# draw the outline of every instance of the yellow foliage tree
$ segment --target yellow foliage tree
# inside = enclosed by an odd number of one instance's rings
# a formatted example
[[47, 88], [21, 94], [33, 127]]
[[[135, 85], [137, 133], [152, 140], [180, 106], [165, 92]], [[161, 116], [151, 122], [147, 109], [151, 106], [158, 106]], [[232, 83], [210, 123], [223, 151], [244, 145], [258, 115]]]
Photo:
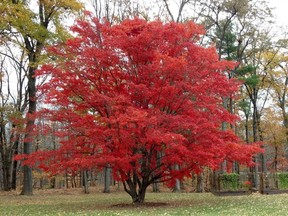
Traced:
[[[70, 36], [64, 26], [65, 18], [69, 17], [82, 9], [82, 4], [77, 0], [40, 0], [36, 1], [22, 0], [0, 0], [0, 13], [1, 17], [0, 22], [0, 45], [4, 44], [11, 49], [24, 51], [28, 64], [22, 66], [27, 68], [27, 74], [25, 75], [27, 80], [27, 112], [26, 129], [23, 150], [25, 154], [30, 154], [32, 151], [32, 135], [31, 133], [35, 123], [35, 119], [29, 117], [35, 113], [37, 104], [36, 91], [36, 85], [35, 72], [44, 60], [44, 48], [47, 44], [51, 44], [57, 41], [62, 41]], [[32, 195], [32, 170], [29, 166], [24, 166], [24, 180], [22, 194], [27, 195]], [[13, 59], [10, 55], [9, 59]]]

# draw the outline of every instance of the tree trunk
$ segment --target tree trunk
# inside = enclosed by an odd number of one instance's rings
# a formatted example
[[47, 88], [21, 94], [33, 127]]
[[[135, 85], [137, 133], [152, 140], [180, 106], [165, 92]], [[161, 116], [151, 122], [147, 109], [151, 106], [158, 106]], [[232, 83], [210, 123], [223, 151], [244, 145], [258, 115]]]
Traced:
[[8, 146], [8, 145], [6, 137], [4, 118], [4, 115], [1, 111], [1, 115], [0, 117], [1, 121], [0, 130], [0, 145], [1, 163], [3, 182], [3, 188], [6, 192], [7, 191], [11, 189], [11, 158], [10, 154], [11, 150]]
[[278, 166], [277, 168], [278, 164], [278, 148], [279, 147], [275, 146], [275, 150], [274, 163], [274, 178], [275, 186], [278, 190], [279, 187], [278, 182], [278, 175], [277, 177], [278, 170]]
[[240, 167], [238, 162], [237, 161], [233, 161], [233, 163], [232, 172], [235, 173], [240, 174]]
[[11, 190], [11, 165], [10, 161], [6, 158], [3, 158], [3, 156], [2, 156], [3, 160], [2, 158], [2, 170], [3, 182], [3, 187], [4, 191], [8, 191]]
[[110, 193], [111, 179], [111, 169], [109, 165], [107, 165], [104, 170], [104, 188], [103, 192], [106, 193]]
[[176, 181], [175, 184], [174, 189], [173, 187], [173, 192], [180, 192], [181, 190], [181, 184], [179, 179], [174, 180]]
[[[33, 182], [32, 169], [30, 166], [26, 165], [24, 165], [23, 168], [23, 173], [24, 177], [23, 182], [23, 188], [21, 194], [22, 195], [33, 195]], [[31, 139], [31, 132], [29, 129], [29, 128], [31, 129], [34, 125], [34, 120], [28, 120], [27, 128], [27, 132], [26, 132], [24, 144], [23, 153], [28, 155], [32, 153], [32, 143], [30, 139]]]
[[148, 184], [146, 180], [143, 180], [141, 184], [136, 183], [131, 180], [132, 179], [129, 179], [125, 182], [123, 182], [124, 190], [131, 196], [133, 204], [139, 204], [144, 202], [146, 193], [146, 190], [148, 186]]
[[200, 172], [197, 176], [197, 185], [196, 192], [198, 193], [202, 193], [203, 191], [203, 174], [201, 173]]
[[69, 182], [67, 170], [65, 170], [65, 188], [68, 189], [69, 187]]
[[153, 192], [160, 192], [159, 185], [157, 182], [154, 182], [153, 185]]
[[57, 177], [53, 176], [50, 181], [50, 188], [51, 188], [55, 189], [56, 187], [56, 178]]
[[33, 195], [33, 186], [32, 177], [33, 179], [32, 174], [32, 168], [26, 165], [24, 166], [23, 167], [24, 178], [23, 183], [23, 188], [21, 194], [22, 195]]
[[211, 176], [211, 189], [216, 191], [220, 191], [220, 175], [219, 171], [212, 171]]
[[[157, 166], [160, 166], [161, 162], [161, 158], [162, 156], [161, 152], [157, 152], [156, 160]], [[153, 192], [160, 192], [159, 185], [159, 183], [157, 182], [153, 182]], [[155, 178], [155, 175], [153, 175], [153, 178]]]
[[[258, 167], [256, 164], [255, 166], [250, 168], [249, 182], [250, 181], [252, 183], [252, 187], [256, 188], [257, 190], [259, 187], [259, 180], [258, 171]], [[256, 156], [255, 155], [253, 160], [257, 165], [258, 163], [258, 157]]]
[[[11, 188], [14, 190], [16, 190], [17, 184], [17, 175], [18, 161], [14, 160], [13, 162], [12, 173]], [[14, 156], [18, 155], [19, 151], [19, 141], [20, 137], [18, 134], [16, 140], [14, 143], [13, 150], [14, 148]]]
[[87, 194], [91, 193], [90, 192], [89, 190], [88, 177], [88, 171], [87, 170], [83, 170], [82, 174], [83, 182], [84, 193]]
[[[23, 186], [22, 190], [21, 195], [32, 195], [33, 193], [33, 183], [32, 178], [33, 180], [32, 173], [32, 169], [30, 166], [26, 165], [24, 165], [23, 168]], [[30, 142], [24, 142], [24, 146], [23, 151], [24, 149], [23, 153], [29, 155], [32, 151], [32, 143]], [[29, 131], [28, 134], [24, 137], [27, 139], [29, 139]], [[28, 125], [31, 125], [31, 122], [28, 121]]]
[[[253, 117], [252, 121], [253, 125], [252, 124], [253, 134], [253, 141], [256, 142], [258, 141], [258, 132], [257, 113], [258, 113], [256, 100], [254, 100], [252, 101], [253, 107]], [[259, 179], [258, 172], [259, 168], [258, 167], [258, 157], [259, 156], [255, 155], [253, 161], [254, 159], [255, 165], [254, 167], [249, 170], [252, 171], [251, 178], [252, 187], [257, 188], [258, 190], [259, 186]]]
[[[176, 181], [175, 184], [174, 189], [173, 187], [173, 192], [180, 192], [181, 190], [181, 184], [179, 179], [174, 180]], [[175, 170], [179, 170], [179, 165], [177, 165], [179, 164], [175, 165]]]
[[11, 189], [16, 190], [17, 186], [17, 175], [18, 161], [15, 161], [14, 159], [13, 163], [12, 176], [11, 185]]
[[[257, 130], [258, 134], [257, 132], [259, 139], [259, 141], [263, 142], [264, 141], [263, 132], [261, 128], [260, 121], [261, 116], [260, 115], [257, 109], [256, 116], [257, 128], [258, 132]], [[261, 162], [261, 172], [265, 174], [263, 175], [266, 176], [267, 170], [266, 162], [266, 158], [265, 153], [260, 153], [259, 158]], [[262, 145], [261, 148], [265, 149], [264, 145]]]
[[[32, 153], [32, 149], [33, 131], [35, 123], [35, 115], [37, 102], [36, 97], [36, 83], [35, 72], [38, 67], [37, 59], [40, 55], [43, 48], [43, 44], [38, 40], [34, 45], [32, 41], [28, 36], [24, 36], [25, 46], [27, 50], [29, 59], [28, 82], [28, 111], [27, 116], [26, 114], [27, 120], [25, 134], [23, 152], [24, 154], [28, 155]], [[20, 193], [23, 195], [33, 195], [33, 185], [32, 187], [33, 182], [32, 169], [30, 166], [24, 165], [23, 168], [24, 179], [22, 192]]]

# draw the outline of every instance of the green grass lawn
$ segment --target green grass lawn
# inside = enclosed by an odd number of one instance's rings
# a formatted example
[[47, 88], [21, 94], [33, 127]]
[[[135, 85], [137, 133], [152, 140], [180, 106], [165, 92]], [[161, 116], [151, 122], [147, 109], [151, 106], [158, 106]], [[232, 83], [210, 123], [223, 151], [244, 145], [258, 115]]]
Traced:
[[157, 193], [147, 193], [146, 201], [155, 205], [147, 206], [137, 206], [129, 205], [131, 201], [130, 197], [125, 192], [113, 192], [109, 194], [105, 194], [98, 192], [92, 192], [89, 194], [85, 194], [71, 190], [48, 190], [44, 191], [38, 191], [32, 196], [20, 196], [12, 193], [0, 194], [0, 215], [59, 215], [147, 215], [151, 216], [158, 215], [214, 215], [221, 215], [225, 216], [232, 215], [238, 215], [242, 216], [249, 215], [288, 215], [288, 194], [272, 195], [265, 195], [255, 194], [243, 196], [217, 197], [209, 193], [198, 194], [196, 193], [173, 193], [169, 192]]

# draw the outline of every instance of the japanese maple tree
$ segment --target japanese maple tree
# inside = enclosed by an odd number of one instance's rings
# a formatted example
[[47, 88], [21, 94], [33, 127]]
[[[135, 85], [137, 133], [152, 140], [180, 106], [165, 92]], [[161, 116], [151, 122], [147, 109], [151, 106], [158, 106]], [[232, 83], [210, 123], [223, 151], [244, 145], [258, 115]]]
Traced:
[[234, 67], [234, 63], [226, 61], [219, 61], [214, 47], [204, 48], [199, 45], [199, 38], [205, 33], [202, 27], [191, 22], [181, 23], [163, 23], [159, 21], [148, 22], [137, 18], [112, 26], [95, 18], [79, 21], [72, 29], [77, 36], [64, 43], [51, 48], [49, 53], [55, 57], [54, 64], [44, 65], [37, 76], [49, 76], [49, 81], [39, 89], [45, 94], [45, 102], [54, 109], [47, 109], [41, 114], [51, 121], [61, 122], [62, 127], [57, 133], [61, 140], [59, 148], [55, 150], [35, 152], [26, 163], [36, 162], [42, 168], [53, 173], [60, 172], [68, 168], [75, 169], [103, 168], [108, 164], [113, 170], [114, 177], [122, 181], [126, 192], [131, 196], [134, 203], [144, 202], [146, 188], [154, 182], [166, 182], [171, 186], [178, 179], [189, 176], [191, 172], [201, 172], [201, 167], [206, 166], [216, 169], [223, 160], [231, 161], [236, 160], [242, 163], [251, 164], [251, 157], [260, 149], [252, 145], [245, 145], [229, 130], [221, 131], [221, 123], [226, 122], [233, 124], [237, 118], [222, 107], [222, 97], [233, 96], [239, 85], [235, 80], [228, 80], [224, 74]]

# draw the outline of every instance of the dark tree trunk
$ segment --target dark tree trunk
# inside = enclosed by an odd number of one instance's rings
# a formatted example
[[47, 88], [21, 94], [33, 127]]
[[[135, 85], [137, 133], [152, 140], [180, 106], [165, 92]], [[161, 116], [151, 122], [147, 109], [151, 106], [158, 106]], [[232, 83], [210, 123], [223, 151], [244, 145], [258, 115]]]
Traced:
[[148, 186], [148, 184], [146, 184], [143, 182], [144, 184], [141, 183], [139, 186], [136, 182], [136, 184], [130, 179], [127, 180], [127, 181], [123, 183], [124, 188], [127, 193], [131, 196], [132, 200], [133, 203], [138, 204], [143, 203], [145, 200], [146, 190]]
[[6, 159], [8, 158], [3, 158], [2, 161], [2, 167], [3, 183], [3, 188], [6, 192], [7, 191], [11, 190], [11, 164], [9, 160]]
[[54, 177], [52, 177], [50, 181], [50, 187], [54, 189], [56, 188], [56, 178]]
[[[153, 192], [160, 192], [159, 185], [159, 183], [157, 182], [153, 182]], [[157, 166], [160, 166], [161, 162], [161, 152], [157, 152], [156, 156]], [[153, 175], [153, 178], [155, 178], [155, 175]]]
[[103, 192], [106, 193], [110, 193], [111, 179], [111, 169], [109, 165], [107, 165], [104, 170], [104, 188]]
[[77, 182], [76, 181], [77, 175], [75, 175], [74, 177], [73, 175], [73, 180], [74, 188], [77, 188]]
[[220, 175], [219, 171], [212, 171], [211, 176], [211, 189], [216, 191], [220, 191], [220, 184], [219, 173]]
[[2, 173], [3, 183], [3, 189], [6, 191], [11, 190], [11, 162], [10, 158], [11, 158], [10, 154], [11, 150], [8, 146], [6, 136], [4, 119], [4, 115], [1, 111], [1, 113], [0, 120], [1, 118], [0, 127], [0, 150], [1, 158], [0, 156], [1, 162]]
[[85, 194], [89, 194], [90, 193], [89, 189], [88, 176], [88, 172], [87, 170], [83, 170], [82, 174], [82, 178], [83, 182], [82, 183], [84, 191]]
[[[32, 168], [30, 166], [26, 165], [24, 165], [23, 168], [23, 173], [24, 177], [23, 182], [23, 188], [21, 194], [22, 195], [33, 195], [33, 183]], [[29, 154], [32, 153], [32, 143], [28, 142], [24, 142], [24, 149], [23, 153], [25, 154]]]
[[197, 176], [197, 185], [196, 192], [198, 193], [202, 193], [203, 191], [203, 174], [201, 173], [200, 172]]
[[[252, 121], [253, 125], [252, 124], [253, 136], [253, 141], [256, 142], [258, 141], [258, 137], [257, 118], [257, 111], [258, 113], [256, 99], [252, 101], [253, 105], [253, 117]], [[253, 187], [255, 188], [259, 188], [259, 184], [258, 167], [258, 157], [257, 155], [253, 157], [255, 158], [253, 159], [256, 165], [249, 170], [252, 172], [251, 177], [251, 182]]]
[[69, 188], [69, 182], [68, 177], [67, 170], [65, 170], [65, 181], [66, 189]]
[[155, 193], [160, 192], [159, 185], [159, 183], [155, 182], [153, 184], [153, 192], [157, 192]]
[[[18, 161], [14, 160], [13, 162], [12, 173], [12, 177], [11, 188], [14, 190], [16, 190], [17, 184], [17, 173], [18, 165]], [[18, 152], [19, 146], [19, 141], [20, 137], [18, 134], [16, 140], [14, 143], [14, 156], [18, 155], [19, 151]]]
[[278, 148], [279, 147], [275, 146], [275, 150], [274, 163], [274, 178], [275, 186], [278, 190], [279, 187], [278, 182], [277, 172], [278, 174]]
[[17, 175], [18, 161], [15, 161], [14, 159], [13, 163], [12, 176], [11, 185], [11, 189], [16, 190], [17, 186]]
[[[23, 153], [28, 155], [32, 153], [33, 128], [35, 123], [34, 117], [33, 115], [36, 111], [36, 85], [35, 72], [36, 68], [32, 67], [29, 68], [28, 81], [28, 92], [29, 96], [28, 111], [27, 118], [28, 118], [26, 126], [26, 131], [24, 140], [24, 144]], [[23, 195], [32, 195], [33, 193], [33, 182], [32, 169], [29, 165], [24, 165], [23, 168], [24, 180], [23, 185], [23, 189], [21, 193]], [[30, 64], [36, 61], [36, 57], [34, 52], [29, 57]]]
[[131, 196], [133, 203], [137, 204], [142, 203], [143, 203], [145, 199], [146, 191], [147, 187], [154, 182], [159, 179], [159, 176], [152, 179], [149, 178], [151, 177], [150, 175], [151, 173], [149, 168], [148, 170], [146, 164], [144, 161], [142, 168], [142, 172], [141, 177], [138, 176], [136, 170], [131, 171], [127, 176], [131, 176], [124, 182], [123, 181], [124, 190]]
[[240, 169], [239, 162], [235, 161], [233, 161], [233, 171], [232, 169], [233, 173], [235, 173], [240, 174]]

